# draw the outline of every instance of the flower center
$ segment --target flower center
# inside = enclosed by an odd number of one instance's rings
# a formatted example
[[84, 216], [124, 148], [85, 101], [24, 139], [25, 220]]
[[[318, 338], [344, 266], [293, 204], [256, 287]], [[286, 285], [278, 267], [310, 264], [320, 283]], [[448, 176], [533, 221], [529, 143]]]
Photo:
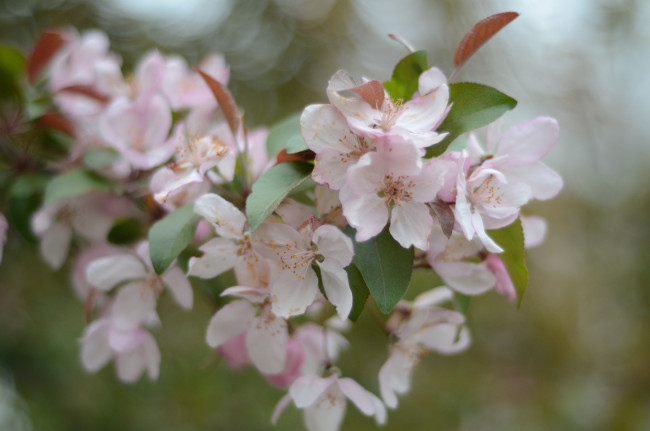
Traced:
[[399, 176], [395, 178], [390, 174], [387, 174], [384, 178], [383, 184], [379, 192], [379, 196], [386, 202], [389, 207], [395, 205], [400, 206], [404, 202], [408, 202], [412, 200], [412, 194], [410, 189], [416, 185], [408, 176]]
[[276, 246], [276, 254], [280, 259], [282, 270], [290, 270], [299, 279], [304, 279], [306, 271], [310, 268], [311, 263], [317, 260], [319, 256], [315, 249], [302, 250], [298, 248], [296, 243], [288, 243]]
[[401, 98], [393, 103], [388, 97], [384, 102], [382, 106], [382, 111], [377, 124], [375, 124], [385, 132], [389, 131], [394, 125], [397, 119], [401, 114], [402, 110], [406, 109]]
[[501, 190], [501, 188], [498, 184], [494, 184], [494, 176], [490, 175], [485, 181], [475, 188], [470, 195], [470, 201], [474, 204], [481, 204], [495, 208], [503, 203], [503, 198], [504, 194]]

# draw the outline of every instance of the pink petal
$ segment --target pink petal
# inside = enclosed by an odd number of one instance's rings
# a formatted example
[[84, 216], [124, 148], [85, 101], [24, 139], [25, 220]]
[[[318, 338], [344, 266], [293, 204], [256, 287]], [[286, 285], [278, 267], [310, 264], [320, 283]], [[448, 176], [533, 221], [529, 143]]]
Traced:
[[387, 223], [389, 214], [386, 204], [382, 199], [372, 194], [368, 194], [361, 196], [356, 195], [347, 188], [341, 190], [340, 198], [343, 208], [343, 213], [350, 225], [356, 229], [356, 241], [365, 241], [379, 234]]
[[352, 260], [354, 253], [353, 244], [350, 238], [348, 237], [336, 227], [332, 225], [324, 225], [317, 228], [313, 235], [312, 240], [318, 247], [318, 253], [324, 257], [326, 262], [342, 268], [348, 266]]
[[524, 234], [526, 248], [532, 248], [541, 244], [544, 240], [547, 229], [546, 221], [542, 218], [537, 216], [521, 216], [520, 218]]
[[313, 405], [336, 380], [336, 376], [331, 376], [327, 378], [322, 378], [315, 375], [306, 375], [297, 379], [291, 386], [289, 391], [297, 408], [304, 408]]
[[232, 268], [235, 264], [238, 258], [239, 246], [233, 243], [231, 239], [223, 238], [214, 238], [204, 244], [199, 248], [204, 254], [200, 257], [192, 257], [189, 262], [188, 267], [188, 275], [206, 279], [213, 278], [222, 273]]
[[142, 279], [148, 274], [142, 262], [136, 256], [125, 254], [120, 255], [108, 256], [91, 261], [87, 267], [85, 272], [87, 281], [95, 288], [101, 291], [107, 291], [119, 284], [128, 280]]
[[153, 291], [154, 287], [150, 286], [144, 282], [135, 282], [124, 285], [120, 288], [115, 298], [115, 302], [111, 311], [113, 321], [116, 327], [122, 329], [129, 329], [138, 326], [145, 321], [155, 312], [156, 302], [156, 293]]
[[181, 269], [177, 266], [173, 266], [166, 270], [161, 277], [164, 283], [169, 289], [176, 302], [182, 307], [188, 310], [192, 308], [193, 302], [193, 293], [191, 284]]
[[250, 359], [262, 374], [275, 374], [281, 372], [284, 367], [286, 358], [288, 337], [287, 324], [285, 320], [274, 315], [266, 307], [260, 316], [253, 320], [247, 332], [246, 339], [246, 344]]
[[344, 116], [336, 108], [331, 105], [311, 105], [306, 107], [301, 116], [300, 122], [302, 135], [308, 147], [313, 151], [318, 154], [325, 150], [332, 150], [343, 154], [351, 152], [356, 146], [357, 138], [352, 134]]
[[433, 220], [430, 214], [429, 209], [426, 205], [415, 202], [409, 202], [392, 208], [391, 213], [390, 232], [394, 239], [398, 241], [402, 247], [407, 248], [414, 246], [425, 251], [428, 247], [428, 240], [433, 224]]
[[103, 319], [93, 322], [86, 330], [84, 336], [81, 340], [81, 362], [85, 369], [90, 372], [96, 372], [109, 362], [112, 356], [112, 352], [108, 343], [108, 320]]
[[236, 300], [227, 304], [217, 311], [210, 321], [207, 329], [206, 340], [211, 347], [217, 347], [226, 341], [248, 330], [251, 323], [255, 317], [256, 311], [254, 306], [244, 300]]
[[313, 269], [308, 268], [304, 274], [303, 278], [298, 276], [290, 269], [282, 271], [276, 280], [271, 283], [272, 293], [272, 310], [275, 315], [286, 319], [294, 315], [302, 314], [314, 301], [318, 292], [318, 279]]
[[497, 280], [491, 272], [485, 267], [479, 264], [468, 262], [434, 262], [434, 269], [447, 285], [451, 288], [461, 293], [468, 295], [477, 295], [486, 291], [495, 286]]
[[352, 293], [349, 284], [347, 273], [342, 267], [331, 264], [326, 261], [317, 263], [321, 270], [321, 275], [324, 289], [328, 299], [336, 308], [338, 314], [341, 319], [347, 319], [352, 307], [353, 301]]
[[338, 386], [345, 396], [363, 413], [368, 416], [373, 415], [378, 424], [382, 424], [385, 423], [386, 417], [386, 412], [383, 403], [373, 394], [366, 390], [354, 380], [350, 378], [342, 378], [338, 380]]
[[548, 117], [537, 117], [530, 120], [517, 124], [509, 129], [502, 135], [498, 145], [498, 154], [508, 154], [508, 166], [524, 166], [538, 162], [552, 147], [558, 139], [559, 131], [559, 127], [557, 122], [554, 118]]
[[205, 194], [195, 201], [194, 211], [215, 225], [215, 229], [219, 235], [229, 238], [238, 239], [242, 237], [246, 219], [245, 215], [231, 203], [220, 196], [216, 194]]

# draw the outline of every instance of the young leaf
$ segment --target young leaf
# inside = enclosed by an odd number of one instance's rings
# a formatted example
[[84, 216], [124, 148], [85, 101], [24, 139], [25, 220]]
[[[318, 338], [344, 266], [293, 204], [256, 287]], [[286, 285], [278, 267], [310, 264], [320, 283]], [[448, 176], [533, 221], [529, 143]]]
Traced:
[[92, 192], [112, 192], [116, 193], [120, 191], [119, 186], [112, 182], [89, 171], [82, 169], [76, 169], [62, 174], [52, 179], [47, 185], [45, 189], [44, 204], [48, 204], [60, 199], [73, 197], [83, 195]]
[[520, 15], [515, 12], [505, 12], [490, 16], [478, 22], [463, 38], [456, 49], [453, 60], [456, 70], [460, 69], [465, 62], [485, 43], [500, 30]]
[[439, 143], [427, 149], [426, 157], [435, 157], [443, 154], [451, 143], [461, 134], [486, 125], [494, 121], [506, 112], [514, 108], [518, 104], [516, 100], [491, 87], [475, 83], [464, 82], [449, 84], [450, 96], [449, 102], [454, 104], [447, 116], [437, 130], [441, 132], [445, 131], [450, 133]]
[[365, 304], [369, 295], [369, 291], [361, 273], [357, 267], [353, 264], [352, 264], [345, 268], [348, 275], [348, 279], [353, 297], [353, 304], [352, 309], [348, 318], [352, 321], [356, 321], [360, 316], [365, 306]]
[[[407, 289], [411, 278], [414, 255], [414, 248], [403, 249], [398, 242], [394, 240], [387, 227], [379, 235], [365, 242], [354, 242], [355, 255], [352, 262], [357, 268], [374, 299], [383, 313], [388, 314], [403, 296]], [[353, 228], [348, 228], [345, 233], [354, 238], [354, 232]]]
[[41, 71], [64, 44], [64, 39], [58, 32], [50, 31], [46, 31], [41, 36], [36, 43], [27, 60], [27, 76], [30, 83], [33, 83]]
[[193, 204], [188, 204], [174, 211], [155, 223], [151, 228], [148, 235], [151, 260], [156, 273], [160, 274], [166, 270], [172, 262], [187, 246], [191, 241], [195, 233], [197, 224], [200, 218], [198, 214], [194, 213]]
[[238, 132], [240, 124], [240, 118], [236, 103], [232, 95], [227, 88], [227, 87], [206, 73], [195, 67], [195, 69], [204, 80], [209, 87], [216, 99], [223, 113], [234, 136], [236, 136]]
[[527, 286], [528, 274], [525, 259], [524, 234], [520, 219], [518, 217], [513, 223], [503, 228], [489, 231], [489, 236], [505, 250], [499, 255], [505, 266], [516, 290], [518, 301], [518, 306], [520, 306]]
[[246, 212], [251, 232], [258, 228], [276, 208], [289, 193], [310, 177], [313, 165], [301, 162], [288, 162], [276, 165], [271, 168], [260, 177], [253, 185], [252, 192], [248, 197], [246, 201]]
[[428, 64], [427, 53], [423, 49], [410, 54], [399, 61], [393, 71], [391, 80], [384, 83], [384, 87], [393, 100], [400, 100], [405, 101], [410, 100], [413, 94], [418, 88], [418, 79], [421, 73], [428, 69]]
[[296, 137], [301, 137], [301, 133], [300, 118], [303, 112], [298, 112], [288, 117], [271, 127], [266, 143], [267, 153], [269, 157], [274, 157], [283, 149], [287, 148], [289, 141]]
[[348, 90], [357, 94], [363, 99], [372, 107], [376, 109], [380, 109], [382, 105], [385, 98], [385, 94], [384, 89], [382, 85], [379, 81], [373, 80], [360, 85], [355, 87]]
[[71, 93], [82, 95], [95, 100], [103, 104], [105, 104], [110, 101], [110, 97], [104, 94], [98, 92], [94, 87], [86, 85], [72, 85], [58, 90], [58, 92], [62, 92]]

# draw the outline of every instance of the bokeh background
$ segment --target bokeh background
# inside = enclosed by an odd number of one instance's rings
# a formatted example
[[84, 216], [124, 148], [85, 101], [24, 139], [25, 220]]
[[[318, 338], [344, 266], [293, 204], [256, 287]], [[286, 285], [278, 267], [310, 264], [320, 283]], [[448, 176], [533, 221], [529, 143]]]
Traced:
[[[104, 29], [128, 69], [148, 48], [182, 55], [195, 65], [207, 52], [222, 51], [231, 67], [230, 88], [245, 111], [248, 126], [268, 125], [313, 102], [324, 102], [326, 81], [338, 68], [383, 81], [389, 78], [393, 66], [407, 51], [386, 36], [393, 32], [429, 54], [430, 62], [450, 74], [454, 47], [475, 22], [494, 13], [511, 10], [522, 14], [472, 58], [457, 78], [491, 85], [519, 100], [518, 108], [504, 117], [506, 127], [539, 114], [558, 117], [562, 136], [545, 161], [563, 175], [566, 187], [556, 200], [529, 205], [528, 212], [545, 216], [550, 226], [546, 244], [529, 252], [530, 287], [519, 310], [494, 292], [472, 300], [469, 320], [474, 342], [466, 353], [451, 357], [428, 355], [414, 374], [414, 388], [390, 414], [385, 430], [650, 430], [650, 107], [650, 2], [639, 0], [557, 0], [535, 1], [403, 0], [0, 0], [0, 42], [13, 44], [27, 52], [42, 30], [54, 26]], [[70, 288], [69, 267], [53, 273], [41, 261], [36, 250], [11, 232], [0, 271], [0, 430], [302, 430], [301, 414], [290, 407], [274, 428], [268, 423], [273, 407], [284, 392], [268, 386], [253, 369], [234, 372], [215, 360], [203, 337], [214, 306], [199, 294], [192, 313], [181, 312], [165, 297], [159, 307], [163, 325], [156, 333], [163, 357], [159, 382], [118, 383], [111, 366], [92, 376], [80, 367], [78, 340], [84, 329], [83, 308]], [[387, 354], [383, 336], [366, 315], [349, 335], [353, 348], [342, 356], [341, 368], [377, 394], [377, 373]], [[343, 430], [375, 430], [374, 423], [349, 406]], [[415, 287], [432, 287], [436, 281], [416, 272]]]

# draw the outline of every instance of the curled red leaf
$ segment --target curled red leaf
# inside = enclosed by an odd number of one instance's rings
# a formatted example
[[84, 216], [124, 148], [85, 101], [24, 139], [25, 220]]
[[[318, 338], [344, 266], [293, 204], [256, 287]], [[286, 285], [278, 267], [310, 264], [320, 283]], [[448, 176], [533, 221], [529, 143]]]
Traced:
[[454, 66], [458, 69], [486, 42], [499, 31], [520, 15], [515, 12], [503, 12], [488, 17], [480, 21], [463, 37], [456, 50], [454, 56]]
[[73, 123], [67, 118], [61, 114], [57, 112], [53, 111], [48, 111], [43, 114], [39, 119], [40, 125], [45, 128], [57, 130], [71, 136], [75, 136], [75, 129]]
[[104, 94], [99, 93], [96, 89], [91, 86], [83, 85], [73, 85], [60, 89], [59, 92], [66, 92], [79, 94], [96, 100], [101, 103], [107, 103], [110, 99], [110, 97]]
[[27, 76], [30, 83], [33, 83], [36, 78], [43, 69], [65, 42], [64, 39], [59, 32], [53, 31], [46, 31], [40, 36], [28, 58], [27, 65]]
[[315, 153], [311, 150], [307, 150], [296, 153], [290, 154], [287, 153], [286, 149], [281, 149], [278, 153], [276, 157], [276, 161], [279, 165], [279, 163], [293, 162], [291, 161], [306, 162], [313, 161], [315, 157]]
[[363, 84], [347, 90], [353, 92], [357, 94], [363, 99], [371, 106], [376, 109], [380, 109], [383, 103], [385, 98], [385, 94], [384, 89], [381, 83], [377, 80], [373, 80]]
[[196, 67], [194, 68], [204, 80], [209, 87], [216, 99], [224, 115], [233, 134], [236, 136], [240, 125], [240, 118], [235, 100], [225, 85], [224, 85], [217, 80]]

